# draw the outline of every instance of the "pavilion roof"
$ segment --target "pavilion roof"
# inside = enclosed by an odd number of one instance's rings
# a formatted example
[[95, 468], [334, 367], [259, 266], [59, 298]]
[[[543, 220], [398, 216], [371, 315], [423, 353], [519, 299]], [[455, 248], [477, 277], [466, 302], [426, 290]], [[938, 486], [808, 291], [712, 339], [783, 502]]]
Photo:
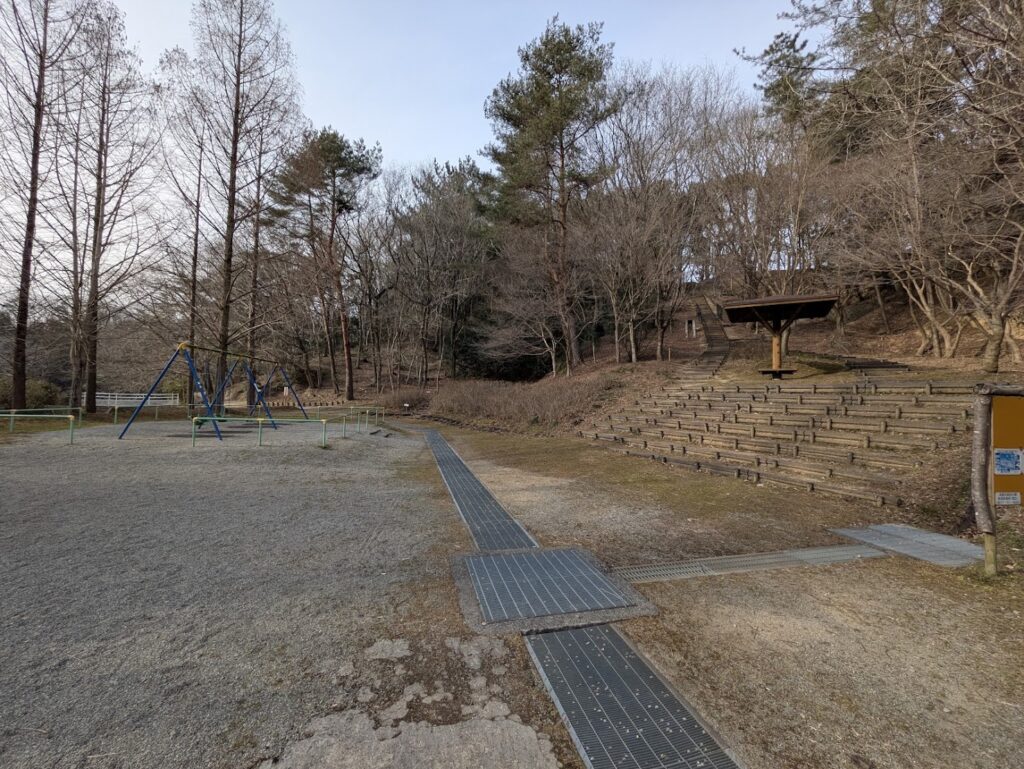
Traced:
[[781, 295], [752, 299], [735, 300], [723, 303], [722, 307], [731, 323], [740, 323], [757, 322], [769, 324], [778, 321], [788, 324], [798, 319], [822, 318], [827, 315], [838, 300], [838, 296], [834, 294], [821, 294], [817, 295]]

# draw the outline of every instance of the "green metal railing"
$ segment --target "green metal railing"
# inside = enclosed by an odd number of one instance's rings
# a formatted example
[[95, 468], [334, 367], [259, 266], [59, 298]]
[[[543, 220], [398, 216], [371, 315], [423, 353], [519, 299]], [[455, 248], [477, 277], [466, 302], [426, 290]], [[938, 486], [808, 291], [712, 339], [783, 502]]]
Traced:
[[213, 417], [207, 416], [192, 417], [192, 428], [191, 435], [193, 448], [195, 445], [198, 426], [206, 422], [231, 423], [257, 423], [257, 446], [263, 446], [263, 424], [269, 421], [272, 425], [282, 423], [321, 423], [321, 448], [327, 448], [327, 425], [330, 420], [324, 419], [280, 418], [269, 419], [262, 417]]
[[371, 415], [372, 417], [374, 426], [379, 426], [384, 419], [385, 411], [383, 407], [375, 405], [363, 406], [324, 406], [318, 405], [314, 407], [309, 407], [316, 409], [317, 418], [321, 418], [322, 411], [340, 410], [345, 411], [347, 407], [347, 417], [358, 417], [357, 424], [359, 427], [358, 431], [361, 432], [364, 425], [368, 428]]
[[353, 421], [355, 433], [369, 432], [371, 417], [375, 427], [383, 422], [384, 409], [378, 406], [358, 407], [349, 407], [348, 412], [332, 418], [322, 416], [322, 411], [331, 408], [316, 406], [317, 418], [262, 417], [248, 416], [236, 417], [203, 415], [192, 417], [192, 446], [196, 445], [197, 430], [205, 422], [257, 424], [257, 446], [263, 446], [262, 436], [264, 426], [267, 422], [272, 426], [276, 424], [299, 423], [321, 423], [321, 447], [327, 448], [327, 423], [340, 423], [342, 427], [342, 437], [347, 438], [350, 420]]
[[54, 419], [63, 420], [67, 422], [69, 429], [69, 445], [73, 445], [74, 439], [74, 430], [76, 422], [76, 417], [71, 414], [35, 414], [15, 413], [8, 411], [1, 415], [9, 421], [8, 432], [14, 432], [15, 419]]
[[45, 407], [19, 409], [10, 409], [0, 410], [0, 417], [14, 415], [24, 415], [28, 416], [35, 415], [47, 415], [51, 414], [60, 415], [69, 415], [73, 414], [77, 416], [77, 420], [80, 426], [82, 421], [84, 410], [82, 407], [69, 406], [51, 406]]

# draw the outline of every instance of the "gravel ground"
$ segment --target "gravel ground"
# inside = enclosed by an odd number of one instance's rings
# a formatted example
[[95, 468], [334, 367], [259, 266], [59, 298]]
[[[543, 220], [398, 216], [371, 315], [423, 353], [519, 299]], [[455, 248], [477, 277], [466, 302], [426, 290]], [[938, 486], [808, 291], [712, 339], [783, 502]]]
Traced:
[[7, 769], [57, 768], [318, 766], [329, 767], [404, 765], [397, 757], [419, 752], [423, 766], [475, 767], [495, 744], [504, 748], [487, 762], [492, 767], [579, 766], [551, 703], [537, 686], [520, 639], [476, 638], [463, 624], [449, 567], [450, 556], [471, 546], [420, 438], [397, 433], [341, 438], [332, 430], [330, 450], [319, 449], [319, 425], [265, 432], [266, 447], [257, 449], [253, 432], [238, 430], [222, 446], [207, 438], [191, 449], [186, 423], [146, 423], [119, 442], [110, 426], [81, 430], [68, 448], [65, 434], [40, 434], [0, 445], [0, 649], [0, 765]]
[[[252, 430], [235, 429], [223, 445], [208, 437], [191, 449], [186, 423], [146, 423], [119, 443], [111, 426], [82, 430], [69, 448], [64, 433], [40, 434], [0, 445], [0, 765], [3, 769], [178, 767], [285, 769], [524, 769], [582, 766], [551, 703], [540, 688], [520, 637], [476, 636], [466, 628], [449, 565], [454, 555], [473, 548], [421, 438], [402, 432], [332, 438], [329, 451], [318, 448], [319, 426], [267, 431], [261, 449]], [[795, 569], [640, 586], [660, 615], [624, 622], [622, 628], [737, 751], [749, 769], [938, 769], [953, 766], [1000, 769], [1019, 765], [1024, 735], [1024, 594], [1018, 577], [989, 581], [897, 557], [827, 568]], [[886, 520], [893, 512], [726, 479], [679, 472], [563, 439], [531, 439], [444, 429], [470, 467], [545, 546], [582, 546], [613, 565], [834, 543], [826, 527]]]

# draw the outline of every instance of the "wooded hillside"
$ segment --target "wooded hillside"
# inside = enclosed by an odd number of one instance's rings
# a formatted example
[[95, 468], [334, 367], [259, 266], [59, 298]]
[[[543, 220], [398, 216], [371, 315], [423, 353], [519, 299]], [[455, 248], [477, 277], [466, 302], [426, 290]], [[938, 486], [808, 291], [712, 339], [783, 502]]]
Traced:
[[[1024, 266], [1024, 14], [1019, 3], [989, 0], [798, 0], [763, 54], [743, 54], [760, 65], [759, 96], [754, 99], [729, 75], [711, 68], [675, 69], [617, 60], [599, 22], [576, 27], [555, 18], [519, 51], [519, 67], [479, 99], [495, 135], [489, 147], [466, 147], [466, 159], [403, 171], [387, 166], [387, 147], [304, 119], [290, 42], [270, 0], [196, 0], [191, 48], [168, 50], [151, 73], [128, 44], [122, 12], [108, 0], [10, 0], [0, 10], [3, 89], [0, 170], [4, 211], [0, 257], [0, 402], [23, 408], [30, 389], [94, 410], [96, 390], [141, 389], [180, 341], [286, 362], [300, 386], [329, 387], [351, 399], [355, 366], [362, 366], [376, 391], [426, 384], [433, 376], [531, 379], [548, 373], [571, 374], [598, 340], [622, 362], [640, 359], [642, 339], [657, 359], [667, 358], [666, 335], [695, 294], [735, 298], [828, 291], [841, 297], [832, 324], [842, 332], [845, 308], [869, 301], [913, 321], [921, 357], [980, 356], [978, 368], [995, 373], [1003, 360], [1018, 361]], [[228, 364], [225, 351], [204, 362], [205, 375], [218, 380]]]

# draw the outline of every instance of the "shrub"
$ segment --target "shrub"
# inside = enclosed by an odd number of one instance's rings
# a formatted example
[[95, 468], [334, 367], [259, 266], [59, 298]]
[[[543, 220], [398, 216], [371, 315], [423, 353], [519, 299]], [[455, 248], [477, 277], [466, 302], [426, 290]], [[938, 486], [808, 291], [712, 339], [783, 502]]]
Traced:
[[[30, 379], [26, 383], [26, 408], [40, 408], [52, 405], [56, 405], [60, 395], [59, 389], [51, 383], [44, 380]], [[0, 380], [0, 409], [8, 409], [12, 408], [11, 395], [11, 380], [7, 376]]]
[[376, 397], [375, 401], [390, 413], [399, 413], [407, 411], [422, 411], [428, 407], [432, 397], [429, 392], [416, 387], [405, 387], [389, 392], [383, 393]]
[[432, 399], [430, 406], [432, 413], [468, 422], [479, 421], [499, 424], [511, 429], [539, 429], [547, 431], [569, 428], [578, 424], [600, 407], [602, 402], [620, 385], [615, 380], [601, 376], [579, 376], [571, 378], [549, 377], [536, 383], [516, 383], [476, 380], [447, 382]]

